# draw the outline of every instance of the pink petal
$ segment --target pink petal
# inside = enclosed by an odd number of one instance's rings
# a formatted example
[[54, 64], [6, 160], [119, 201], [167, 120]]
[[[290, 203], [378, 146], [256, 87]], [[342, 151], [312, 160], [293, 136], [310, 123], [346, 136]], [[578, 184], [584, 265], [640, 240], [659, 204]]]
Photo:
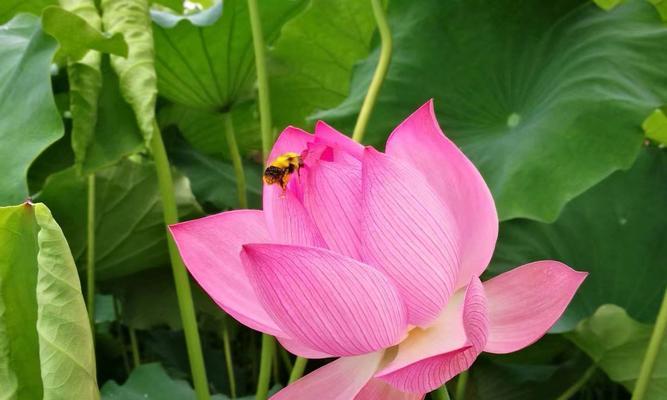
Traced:
[[285, 349], [291, 353], [305, 358], [312, 359], [333, 358], [333, 355], [318, 351], [310, 348], [301, 343], [297, 340], [281, 337], [275, 337]]
[[361, 163], [351, 164], [344, 164], [321, 161], [309, 167], [307, 179], [304, 185], [304, 203], [326, 243], [328, 248], [339, 253], [360, 260], [359, 247], [361, 243], [360, 234], [361, 204]]
[[484, 286], [489, 305], [489, 338], [484, 351], [494, 353], [507, 353], [519, 350], [535, 342], [546, 333], [561, 316], [588, 273], [576, 271], [562, 263], [554, 261], [538, 261], [521, 266], [484, 282]]
[[395, 345], [404, 335], [406, 325], [404, 307], [396, 290], [382, 273], [362, 263], [327, 250], [300, 246], [269, 244], [245, 245], [241, 257], [261, 302], [278, 325], [292, 338], [315, 350], [338, 356], [363, 354]]
[[466, 156], [445, 136], [439, 127], [431, 100], [421, 107], [396, 128], [389, 138], [386, 145], [386, 153], [411, 165], [423, 175], [455, 218], [461, 237], [468, 240], [462, 240], [460, 253], [461, 267], [456, 287], [465, 286], [473, 276], [479, 276], [488, 265], [494, 249], [498, 232], [498, 219], [494, 202], [488, 187], [478, 171]]
[[199, 284], [220, 307], [240, 322], [254, 329], [274, 335], [286, 336], [264, 309], [249, 281], [239, 255], [243, 244], [250, 242], [270, 241], [262, 211], [254, 210], [235, 210], [173, 225], [169, 227], [183, 260], [191, 274]]
[[[302, 177], [295, 175], [291, 179], [286, 193], [277, 185], [263, 185], [263, 208], [269, 232], [274, 242], [318, 246], [324, 246], [324, 242], [316, 227], [305, 210], [301, 201], [301, 187]], [[293, 152], [301, 154], [313, 140], [313, 135], [294, 127], [288, 127], [281, 134], [277, 140], [269, 156], [268, 163], [272, 162], [275, 158], [287, 152]]]
[[386, 273], [396, 284], [406, 304], [409, 323], [425, 327], [439, 315], [454, 289], [459, 264], [458, 249], [459, 238], [454, 219], [422, 176], [401, 162], [368, 147], [364, 153], [362, 173], [362, 259]]
[[[376, 375], [398, 389], [408, 392], [422, 393], [434, 390], [461, 372], [469, 368], [486, 344], [488, 332], [487, 304], [482, 284], [477, 277], [473, 277], [466, 290], [462, 307], [460, 301], [447, 309], [444, 314], [456, 313], [451, 308], [458, 312], [459, 320], [444, 318], [438, 320], [439, 325], [431, 332], [426, 332], [412, 339], [415, 334], [411, 332], [409, 338], [399, 345], [399, 351], [396, 358], [386, 367]], [[460, 345], [460, 334], [458, 326], [462, 326], [466, 340], [462, 346], [437, 355], [435, 351], [440, 351]], [[449, 338], [450, 331], [454, 339]], [[417, 349], [411, 349], [414, 345]], [[410, 360], [414, 361], [407, 365]]]
[[318, 247], [326, 247], [326, 244], [315, 224], [294, 191], [289, 189], [284, 194], [279, 186], [273, 185], [268, 189], [265, 184], [264, 195], [264, 209], [272, 212], [265, 211], [266, 219], [267, 223], [273, 242]]
[[351, 357], [342, 357], [322, 367], [298, 380], [271, 397], [271, 400], [308, 400], [312, 399], [341, 400], [347, 400], [354, 399], [357, 394], [371, 378], [379, 366], [383, 356], [383, 351]]
[[410, 393], [399, 391], [389, 384], [379, 379], [374, 378], [369, 381], [353, 400], [419, 400], [424, 399], [425, 394]]
[[293, 152], [299, 154], [306, 149], [308, 143], [312, 142], [314, 140], [314, 136], [304, 130], [291, 126], [289, 126], [283, 130], [275, 142], [267, 160], [267, 163], [271, 163], [276, 158], [281, 155], [288, 152]]
[[321, 143], [342, 151], [347, 153], [357, 159], [361, 159], [363, 155], [363, 146], [360, 144], [354, 141], [349, 137], [339, 132], [324, 122], [322, 121], [317, 121], [314, 134], [316, 143]]

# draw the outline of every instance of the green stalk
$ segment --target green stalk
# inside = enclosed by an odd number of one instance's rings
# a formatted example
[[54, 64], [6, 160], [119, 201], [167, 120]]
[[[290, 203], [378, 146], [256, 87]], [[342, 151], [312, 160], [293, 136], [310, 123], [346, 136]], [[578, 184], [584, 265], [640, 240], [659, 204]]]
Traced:
[[391, 33], [382, 4], [382, 0], [370, 0], [372, 5], [374, 15], [381, 39], [381, 48], [379, 60], [374, 74], [354, 128], [353, 135], [353, 139], [359, 143], [363, 140], [364, 134], [379, 92], [387, 72], [391, 60], [392, 46], [392, 40]]
[[92, 332], [94, 339], [95, 327], [95, 173], [88, 175], [87, 184], [87, 198], [88, 202], [87, 207], [87, 266], [86, 270], [87, 278], [87, 309]]
[[244, 209], [248, 208], [245, 174], [244, 171], [241, 157], [238, 146], [236, 141], [231, 112], [224, 112], [223, 116], [225, 123], [225, 133], [230, 155], [235, 171], [238, 197], [239, 207]]
[[468, 371], [463, 371], [463, 372], [459, 374], [457, 381], [455, 396], [455, 400], [463, 400], [465, 396], [465, 394], [468, 378]]
[[641, 366], [640, 371], [632, 396], [632, 400], [643, 400], [648, 390], [654, 367], [658, 357], [667, 329], [667, 289], [663, 296], [663, 300], [645, 355]]
[[263, 333], [262, 338], [260, 369], [256, 394], [256, 400], [266, 400], [268, 396], [268, 392], [271, 375], [272, 359], [275, 347], [275, 339], [271, 336]]
[[224, 354], [228, 376], [228, 382], [229, 380], [231, 398], [234, 399], [236, 398], [236, 385], [232, 356], [230, 341], [228, 328], [226, 320], [223, 320], [222, 327], [223, 346]]
[[[249, 14], [253, 38], [258, 88], [263, 160], [266, 161], [270, 152], [273, 141], [268, 77], [266, 68], [265, 51], [265, 47], [258, 7], [257, 0], [248, 0]], [[271, 357], [273, 356], [275, 345], [275, 341], [273, 337], [263, 334], [259, 377], [256, 395], [256, 399], [266, 399], [269, 385], [271, 369]]]
[[261, 126], [261, 132], [263, 159], [266, 160], [270, 152], [273, 141], [268, 77], [266, 67], [265, 47], [260, 17], [257, 2], [257, 0], [248, 0], [249, 13], [253, 39], [257, 76], [259, 100], [259, 107]]
[[450, 400], [450, 397], [445, 385], [444, 385], [432, 392], [431, 393], [431, 397], [435, 400]]
[[295, 361], [294, 366], [291, 372], [288, 383], [290, 384], [302, 377], [308, 360], [307, 358], [299, 357], [297, 357]]
[[[169, 252], [181, 318], [185, 335], [187, 349], [193, 381], [198, 400], [209, 400], [210, 398], [204, 362], [190, 286], [187, 273], [171, 235], [167, 234]], [[169, 161], [166, 153], [159, 128], [154, 122], [154, 131], [150, 143], [151, 150], [153, 155], [156, 168], [162, 203], [165, 226], [179, 222]]]
[[134, 369], [141, 365], [140, 360], [140, 355], [138, 346], [138, 342], [136, 336], [136, 332], [134, 328], [130, 327], [128, 327], [130, 339], [131, 349]]
[[579, 380], [578, 380], [569, 388], [562, 394], [556, 400], [567, 400], [574, 396], [591, 378], [594, 374], [597, 368], [595, 364], [593, 364], [586, 370]]
[[286, 351], [281, 345], [279, 348], [279, 354], [283, 363], [283, 367], [288, 371], [291, 371], [293, 367], [289, 354]]

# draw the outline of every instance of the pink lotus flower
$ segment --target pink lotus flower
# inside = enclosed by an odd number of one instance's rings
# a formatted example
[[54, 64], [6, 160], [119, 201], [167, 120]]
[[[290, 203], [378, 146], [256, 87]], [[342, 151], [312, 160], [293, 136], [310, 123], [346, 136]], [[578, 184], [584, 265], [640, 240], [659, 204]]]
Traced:
[[553, 260], [529, 263], [482, 283], [479, 278], [492, 257], [498, 230], [498, 220], [491, 193], [471, 161], [442, 133], [435, 118], [432, 102], [428, 102], [397, 127], [387, 141], [385, 153], [359, 145], [320, 121], [312, 135], [291, 126], [282, 132], [270, 155], [272, 159], [286, 152], [302, 153], [304, 164], [299, 177], [293, 175], [284, 194], [279, 185], [265, 185], [263, 210], [235, 210], [171, 226], [171, 230], [190, 273], [223, 309], [248, 327], [274, 335], [289, 352], [309, 358], [341, 357], [278, 392], [272, 399], [419, 399], [469, 367], [481, 352], [502, 353], [518, 351], [539, 339], [558, 320], [586, 275]]

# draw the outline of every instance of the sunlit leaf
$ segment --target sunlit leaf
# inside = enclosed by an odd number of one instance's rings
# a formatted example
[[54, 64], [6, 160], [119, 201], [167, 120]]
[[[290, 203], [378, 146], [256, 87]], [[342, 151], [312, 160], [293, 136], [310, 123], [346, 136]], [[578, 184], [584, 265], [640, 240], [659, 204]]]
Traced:
[[353, 65], [369, 54], [371, 37], [376, 25], [372, 13], [370, 1], [347, 0], [340, 1], [313, 0], [303, 12], [286, 24], [281, 31], [280, 36], [269, 53], [270, 58], [272, 110], [275, 125], [281, 129], [289, 124], [304, 126], [306, 117], [312, 112], [332, 107], [343, 101], [348, 94]]
[[[580, 348], [586, 352], [611, 379], [624, 385], [628, 390], [632, 391], [636, 382], [654, 326], [642, 324], [629, 317], [625, 310], [615, 305], [603, 305], [589, 318], [580, 322], [575, 331], [568, 335]], [[644, 399], [649, 400], [667, 399], [667, 356], [667, 338], [661, 344], [659, 351], [661, 355], [657, 357], [647, 392]]]
[[22, 14], [0, 27], [0, 95], [0, 140], [2, 147], [0, 158], [0, 205], [15, 204], [24, 200], [28, 195], [26, 176], [28, 168], [35, 158], [51, 144], [63, 135], [64, 128], [52, 94], [50, 75], [51, 60], [58, 43], [40, 29], [38, 17]]
[[527, 262], [545, 259], [559, 260], [578, 270], [586, 271], [590, 273], [578, 291], [563, 317], [555, 327], [558, 332], [574, 328], [579, 321], [592, 315], [600, 305], [610, 303], [624, 307], [632, 317], [646, 322], [654, 319], [662, 298], [662, 292], [667, 284], [667, 275], [665, 271], [665, 250], [667, 246], [667, 184], [667, 152], [654, 148], [643, 149], [633, 168], [626, 172], [616, 172], [602, 182], [568, 204], [557, 221], [549, 224], [526, 220], [514, 220], [502, 224], [494, 258], [490, 269], [494, 274]]
[[[565, 204], [616, 170], [630, 167], [638, 154], [643, 138], [641, 123], [652, 110], [662, 105], [667, 97], [667, 26], [660, 19], [653, 6], [642, 0], [628, 0], [607, 13], [589, 1], [571, 0], [545, 3], [537, 0], [467, 1], [429, 1], [391, 0], [389, 4], [389, 17], [394, 39], [394, 51], [391, 64], [369, 124], [366, 142], [380, 146], [394, 127], [411, 112], [432, 97], [443, 128], [478, 166], [492, 190], [502, 220], [523, 217], [545, 221], [554, 221]], [[378, 48], [360, 65], [353, 75], [351, 96], [335, 109], [315, 115], [350, 133], [377, 62]]]
[[0, 23], [4, 23], [10, 20], [14, 16], [19, 13], [24, 12], [40, 15], [43, 9], [48, 6], [57, 4], [58, 0], [2, 0], [0, 3]]
[[[123, 57], [127, 57], [128, 47], [121, 34], [117, 33], [109, 37], [102, 34], [101, 30], [101, 22], [93, 0], [83, 1], [70, 2], [69, 8], [76, 9], [76, 13], [68, 11], [63, 8], [55, 6], [47, 7], [42, 14], [42, 26], [44, 31], [58, 40], [60, 46], [58, 52], [58, 56], [74, 61], [80, 60], [90, 49]], [[99, 54], [95, 57], [99, 65]]]
[[655, 109], [643, 122], [642, 127], [645, 131], [646, 137], [659, 143], [667, 146], [667, 115], [665, 115], [665, 109]]
[[147, 143], [153, 134], [155, 119], [155, 107], [157, 95], [157, 79], [154, 67], [154, 59], [153, 38], [147, 0], [102, 0], [101, 4], [103, 12], [103, 24], [106, 31], [112, 34], [122, 34], [126, 40], [129, 50], [127, 58], [118, 56], [111, 56], [111, 63], [119, 78], [121, 91], [125, 99], [132, 107], [136, 116], [140, 129]]
[[4, 399], [63, 399], [67, 398], [98, 399], [99, 395], [96, 381], [95, 360], [91, 333], [75, 264], [62, 231], [51, 215], [48, 208], [42, 204], [25, 203], [21, 205], [0, 208], [0, 315], [0, 385]]
[[[166, 244], [166, 234], [162, 218], [162, 212], [157, 180], [153, 163], [125, 160], [118, 165], [100, 170], [96, 175], [96, 275], [99, 280], [103, 280], [126, 275], [142, 270], [168, 265], [168, 254]], [[79, 177], [74, 168], [50, 176], [42, 191], [36, 198], [48, 205], [60, 222], [70, 245], [75, 258], [82, 266], [85, 255], [85, 228], [87, 203], [85, 178]], [[187, 179], [180, 175], [174, 175], [176, 198], [182, 216], [198, 213], [199, 209], [192, 195]]]

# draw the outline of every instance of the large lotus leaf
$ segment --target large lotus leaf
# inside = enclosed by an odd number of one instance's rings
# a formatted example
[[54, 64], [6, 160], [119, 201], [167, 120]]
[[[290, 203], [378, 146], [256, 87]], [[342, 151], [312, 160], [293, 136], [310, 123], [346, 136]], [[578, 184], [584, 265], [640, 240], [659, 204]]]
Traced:
[[2, 0], [0, 3], [0, 23], [4, 23], [10, 20], [15, 14], [22, 12], [26, 12], [39, 15], [46, 6], [57, 4], [57, 0]]
[[556, 222], [549, 224], [526, 220], [509, 221], [501, 224], [499, 239], [490, 271], [497, 273], [527, 262], [544, 259], [555, 259], [566, 263], [575, 269], [590, 272], [555, 329], [561, 331], [574, 328], [579, 321], [592, 315], [600, 305], [610, 303], [624, 307], [632, 317], [645, 322], [655, 318], [667, 280], [665, 269], [665, 250], [667, 246], [667, 214], [665, 210], [667, 199], [667, 152], [654, 148], [645, 148], [641, 153], [632, 169], [626, 172], [619, 171], [568, 204]]
[[[226, 138], [226, 129], [225, 116], [218, 112], [205, 110], [174, 104], [169, 104], [161, 109], [158, 116], [161, 126], [166, 127], [173, 125], [177, 127], [187, 141], [199, 152], [231, 160], [229, 149]], [[243, 157], [259, 154], [261, 147], [260, 129], [256, 104], [254, 101], [244, 101], [238, 104], [230, 111], [238, 148]]]
[[[425, 1], [398, 0], [389, 2], [389, 17], [394, 39], [394, 55], [368, 128], [366, 142], [380, 146], [396, 124], [432, 96], [440, 122], [446, 131], [481, 170], [494, 195], [501, 219], [523, 217], [552, 222], [566, 203], [616, 170], [631, 167], [642, 143], [641, 123], [652, 110], [662, 105], [667, 97], [667, 28], [652, 5], [642, 0], [630, 0], [606, 13], [590, 1], [570, 0], [546, 3], [538, 0], [460, 1]], [[337, 108], [316, 116], [350, 132], [377, 61], [378, 49], [354, 73], [351, 96]]]
[[[180, 139], [169, 145], [168, 150], [170, 159], [179, 170], [188, 177], [191, 183], [192, 190], [197, 200], [209, 212], [239, 208], [235, 172], [233, 167], [230, 163], [208, 155], [200, 153]], [[261, 207], [262, 179], [262, 166], [249, 160], [244, 160], [244, 170], [246, 182], [246, 191], [249, 207], [257, 209]]]
[[[113, 381], [109, 381], [103, 386], [101, 391], [103, 400], [192, 400], [197, 399], [196, 394], [190, 385], [185, 381], [171, 378], [160, 364], [156, 363], [142, 365], [133, 370], [127, 381], [122, 386]], [[224, 400], [229, 398], [222, 395], [216, 395], [211, 397], [212, 400]]]
[[[153, 164], [126, 160], [115, 166], [103, 169], [96, 173], [96, 252], [96, 277], [101, 280], [127, 275], [141, 270], [168, 265], [168, 255], [166, 241], [166, 233], [163, 225], [161, 204], [157, 180]], [[73, 167], [53, 175], [47, 180], [43, 189], [36, 198], [48, 205], [60, 222], [72, 249], [73, 254], [79, 265], [84, 265], [87, 203], [86, 190], [86, 179], [78, 175]], [[175, 175], [175, 186], [176, 198], [181, 216], [197, 214], [199, 208], [191, 193], [188, 180], [180, 175]]]
[[63, 124], [52, 94], [50, 73], [51, 61], [58, 43], [41, 30], [38, 17], [26, 14], [20, 14], [6, 24], [0, 27], [0, 92], [0, 140], [2, 147], [0, 158], [0, 205], [15, 204], [24, 200], [28, 195], [26, 174], [29, 166], [41, 152], [63, 135]]
[[[253, 44], [246, 0], [226, 0], [199, 14], [178, 20], [173, 15], [156, 10], [152, 11], [156, 53], [156, 64], [160, 94], [177, 103], [196, 108], [220, 111], [228, 111], [236, 101], [251, 93], [255, 79], [255, 66]], [[262, 23], [263, 33], [267, 43], [271, 43], [277, 36], [282, 25], [302, 7], [304, 1], [264, 0], [259, 9]]]
[[271, 61], [270, 78], [273, 116], [275, 125], [280, 128], [292, 124], [304, 127], [306, 117], [314, 111], [333, 107], [343, 101], [348, 94], [353, 65], [369, 54], [372, 34], [376, 26], [369, 1], [347, 0], [338, 1], [320, 0], [313, 0], [301, 14], [285, 24], [275, 44], [269, 54]]
[[[635, 385], [653, 329], [650, 325], [641, 324], [629, 317], [625, 310], [615, 305], [603, 305], [589, 318], [580, 322], [575, 331], [567, 335], [581, 348], [586, 352], [611, 379], [624, 385], [628, 390], [632, 391]], [[667, 343], [667, 339], [661, 343], [659, 350], [660, 354], [656, 360], [647, 392], [644, 399], [649, 400], [667, 399]]]
[[0, 389], [3, 399], [56, 399], [77, 398], [93, 400], [99, 398], [96, 380], [95, 359], [92, 337], [75, 264], [62, 231], [45, 205], [25, 203], [17, 206], [0, 207], [0, 304]]

